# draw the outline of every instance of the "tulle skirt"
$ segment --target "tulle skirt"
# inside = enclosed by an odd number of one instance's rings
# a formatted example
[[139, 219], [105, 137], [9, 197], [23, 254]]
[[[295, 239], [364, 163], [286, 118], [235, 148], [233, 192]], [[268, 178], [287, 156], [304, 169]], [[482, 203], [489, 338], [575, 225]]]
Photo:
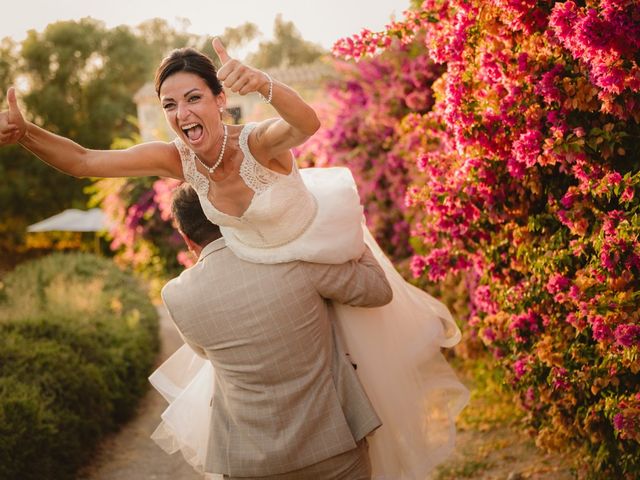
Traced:
[[[374, 479], [405, 480], [424, 480], [425, 476], [448, 457], [453, 450], [455, 441], [455, 419], [469, 399], [469, 392], [461, 383], [441, 353], [441, 347], [448, 348], [460, 342], [460, 332], [448, 310], [442, 303], [407, 282], [402, 278], [365, 228], [365, 241], [383, 268], [392, 287], [394, 298], [388, 305], [376, 308], [361, 308], [335, 304], [337, 335], [357, 367], [356, 371], [383, 424], [368, 440]], [[150, 376], [150, 381], [170, 403], [162, 415], [162, 422], [151, 437], [168, 453], [180, 451], [192, 466], [202, 473], [209, 436], [210, 401], [214, 387], [214, 371], [210, 362], [198, 356], [185, 344]]]

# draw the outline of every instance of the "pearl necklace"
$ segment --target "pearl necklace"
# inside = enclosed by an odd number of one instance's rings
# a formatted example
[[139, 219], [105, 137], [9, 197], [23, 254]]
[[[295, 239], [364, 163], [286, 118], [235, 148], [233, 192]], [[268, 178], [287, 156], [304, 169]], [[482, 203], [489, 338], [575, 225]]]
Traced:
[[223, 130], [224, 132], [222, 145], [220, 153], [215, 163], [210, 167], [207, 165], [196, 155], [196, 157], [201, 165], [206, 169], [210, 177], [222, 161], [225, 151], [227, 142], [228, 134], [227, 125], [223, 123]]

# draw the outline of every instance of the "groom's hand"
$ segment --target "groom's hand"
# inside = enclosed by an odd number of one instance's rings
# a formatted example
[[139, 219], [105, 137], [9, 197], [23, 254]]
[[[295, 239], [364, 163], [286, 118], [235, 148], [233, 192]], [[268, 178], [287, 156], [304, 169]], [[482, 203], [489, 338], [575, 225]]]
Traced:
[[8, 110], [0, 112], [0, 146], [8, 145], [18, 143], [22, 138], [25, 135], [27, 126], [18, 105], [15, 90], [12, 86], [7, 92]]
[[266, 74], [230, 57], [220, 39], [214, 38], [212, 41], [212, 45], [222, 65], [217, 74], [218, 78], [226, 88], [237, 94], [244, 95], [261, 90], [268, 90], [269, 83], [269, 79]]

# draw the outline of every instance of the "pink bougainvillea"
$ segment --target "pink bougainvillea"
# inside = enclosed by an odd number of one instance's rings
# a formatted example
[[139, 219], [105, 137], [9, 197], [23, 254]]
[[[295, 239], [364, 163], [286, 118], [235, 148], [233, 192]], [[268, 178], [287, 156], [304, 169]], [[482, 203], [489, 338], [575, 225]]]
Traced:
[[[334, 54], [355, 59], [392, 48], [394, 38], [407, 45], [416, 40], [424, 43], [427, 56], [446, 67], [444, 75], [433, 83], [433, 109], [410, 114], [413, 164], [404, 156], [410, 181], [404, 192], [405, 221], [409, 221], [416, 251], [411, 266], [414, 274], [438, 281], [457, 270], [471, 278], [469, 331], [481, 339], [503, 368], [538, 434], [539, 445], [581, 445], [591, 451], [592, 467], [614, 478], [631, 478], [640, 471], [637, 396], [640, 389], [640, 201], [640, 3], [634, 0], [545, 1], [535, 0], [426, 0], [402, 22], [395, 22], [382, 32], [366, 32], [336, 43]], [[402, 145], [405, 136], [401, 132], [396, 141]]]
[[420, 42], [411, 42], [406, 45], [388, 44], [389, 48], [383, 55], [362, 61], [355, 65], [339, 62], [335, 66], [341, 73], [340, 79], [332, 82], [327, 89], [329, 102], [320, 107], [323, 129], [297, 151], [301, 164], [319, 166], [348, 165], [354, 174], [365, 209], [368, 225], [383, 248], [396, 260], [407, 258], [413, 252], [409, 243], [410, 228], [407, 218], [406, 192], [415, 168], [415, 150], [421, 148], [424, 138], [416, 128], [421, 115], [432, 108], [434, 101], [431, 86], [444, 70], [430, 60]]
[[118, 179], [99, 179], [93, 186], [94, 193], [93, 202], [99, 202], [111, 221], [109, 236], [111, 240], [110, 247], [116, 254], [116, 260], [125, 265], [152, 278], [157, 277], [163, 278], [168, 274], [176, 274], [180, 269], [180, 264], [187, 266], [192, 264], [191, 256], [184, 251], [184, 243], [172, 224], [170, 210], [171, 192], [180, 183], [176, 180], [143, 178], [139, 179]]

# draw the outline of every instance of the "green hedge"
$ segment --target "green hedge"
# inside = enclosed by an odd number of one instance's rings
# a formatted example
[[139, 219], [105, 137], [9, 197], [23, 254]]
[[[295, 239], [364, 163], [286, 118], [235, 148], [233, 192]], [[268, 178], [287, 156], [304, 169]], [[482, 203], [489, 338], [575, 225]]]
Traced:
[[144, 393], [158, 347], [157, 313], [141, 285], [130, 275], [120, 270], [109, 260], [87, 254], [55, 254], [19, 267], [0, 282], [0, 479], [72, 479], [77, 470], [88, 458], [101, 436], [132, 415], [139, 397]]

